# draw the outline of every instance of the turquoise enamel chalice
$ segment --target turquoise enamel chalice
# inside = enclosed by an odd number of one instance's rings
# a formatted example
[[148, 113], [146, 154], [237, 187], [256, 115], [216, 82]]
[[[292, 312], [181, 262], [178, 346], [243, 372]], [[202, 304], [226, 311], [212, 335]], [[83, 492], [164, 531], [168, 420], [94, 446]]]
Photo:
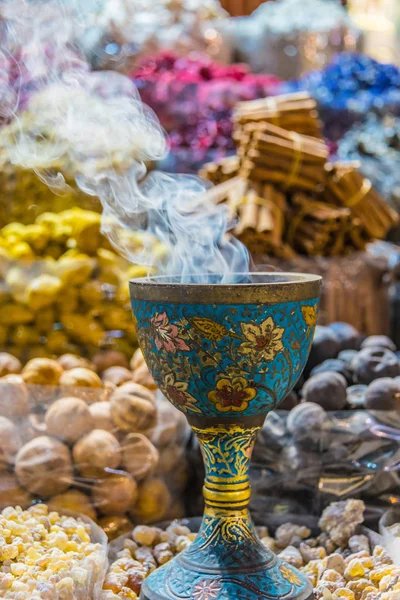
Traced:
[[236, 276], [236, 284], [218, 284], [208, 277], [209, 283], [182, 284], [177, 280], [159, 277], [130, 281], [132, 305], [140, 345], [151, 373], [162, 391], [172, 404], [185, 413], [189, 423], [198, 437], [204, 459], [206, 473], [204, 487], [205, 511], [199, 534], [191, 546], [145, 579], [141, 595], [142, 600], [308, 600], [312, 598], [312, 589], [308, 579], [293, 567], [283, 562], [260, 542], [248, 511], [250, 496], [248, 469], [255, 438], [268, 412], [275, 408], [294, 386], [307, 362], [317, 318], [321, 278], [313, 275], [276, 273], [256, 273]]

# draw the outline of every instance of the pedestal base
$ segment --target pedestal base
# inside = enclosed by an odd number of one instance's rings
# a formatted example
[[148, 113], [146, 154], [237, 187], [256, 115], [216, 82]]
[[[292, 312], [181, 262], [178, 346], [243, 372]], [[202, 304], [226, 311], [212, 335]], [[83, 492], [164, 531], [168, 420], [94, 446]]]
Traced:
[[234, 569], [223, 572], [217, 569], [206, 572], [200, 565], [197, 569], [186, 563], [184, 556], [179, 556], [155, 572], [146, 579], [142, 588], [140, 600], [313, 600], [312, 586], [304, 576], [276, 558], [262, 570], [255, 571], [250, 564], [248, 569]]
[[250, 518], [247, 509], [228, 517], [206, 508], [206, 512], [198, 536], [191, 546], [165, 565], [151, 574], [144, 582], [140, 599], [145, 600], [313, 600], [312, 587], [307, 577], [291, 566], [283, 562], [260, 542]]

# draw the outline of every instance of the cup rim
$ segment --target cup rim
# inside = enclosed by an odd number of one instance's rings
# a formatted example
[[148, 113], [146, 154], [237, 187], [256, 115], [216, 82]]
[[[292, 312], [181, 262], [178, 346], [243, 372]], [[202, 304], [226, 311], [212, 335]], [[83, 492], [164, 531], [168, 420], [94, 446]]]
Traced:
[[255, 272], [253, 273], [238, 273], [232, 274], [239, 277], [249, 275], [255, 278], [262, 278], [271, 280], [246, 283], [189, 283], [171, 282], [174, 278], [170, 276], [155, 276], [133, 279], [129, 282], [131, 299], [163, 303], [167, 302], [193, 304], [263, 304], [318, 299], [320, 295], [322, 276], [304, 273], [276, 272]]

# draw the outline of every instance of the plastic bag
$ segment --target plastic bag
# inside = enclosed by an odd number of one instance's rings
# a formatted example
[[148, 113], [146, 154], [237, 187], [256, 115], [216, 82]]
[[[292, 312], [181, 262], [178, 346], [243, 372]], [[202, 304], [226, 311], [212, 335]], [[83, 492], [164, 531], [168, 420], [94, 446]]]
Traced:
[[[100, 595], [107, 568], [107, 538], [104, 532], [91, 520], [84, 516], [68, 511], [58, 514], [50, 510], [46, 505], [37, 504], [24, 511], [19, 507], [9, 507], [1, 513], [1, 529], [7, 537], [7, 544], [3, 544], [2, 575], [3, 583], [2, 598], [17, 600], [24, 598], [38, 600], [46, 598], [50, 600], [97, 600]], [[9, 523], [13, 524], [7, 534], [6, 533]]]
[[270, 413], [257, 439], [252, 459], [250, 475], [253, 490], [251, 507], [255, 521], [262, 523], [266, 510], [317, 514], [332, 501], [358, 497], [366, 502], [368, 519], [381, 514], [384, 508], [395, 501], [399, 502], [400, 434], [400, 422], [397, 413], [370, 412], [365, 410], [353, 411], [327, 412], [324, 422], [318, 426], [310, 422], [310, 435], [297, 439], [288, 431], [287, 422], [290, 412], [278, 410]]
[[393, 508], [385, 512], [379, 522], [379, 530], [383, 540], [383, 544], [387, 550], [393, 561], [396, 565], [400, 566], [400, 530], [399, 526], [400, 520], [400, 512], [399, 508]]
[[[63, 511], [70, 510], [84, 514], [95, 520], [112, 537], [132, 527], [134, 523], [148, 523], [182, 516], [184, 511], [183, 498], [188, 476], [188, 465], [184, 452], [190, 433], [185, 417], [170, 405], [162, 396], [138, 383], [134, 379], [146, 382], [141, 364], [137, 363], [132, 374], [126, 367], [116, 366], [102, 371], [103, 380], [93, 371], [86, 367], [62, 368], [63, 360], [36, 359], [27, 364], [21, 374], [11, 373], [0, 378], [0, 509], [16, 504], [26, 507], [40, 500], [46, 502], [52, 510]], [[32, 385], [27, 382], [45, 377], [54, 385]], [[97, 387], [88, 388], [81, 384], [91, 380]]]

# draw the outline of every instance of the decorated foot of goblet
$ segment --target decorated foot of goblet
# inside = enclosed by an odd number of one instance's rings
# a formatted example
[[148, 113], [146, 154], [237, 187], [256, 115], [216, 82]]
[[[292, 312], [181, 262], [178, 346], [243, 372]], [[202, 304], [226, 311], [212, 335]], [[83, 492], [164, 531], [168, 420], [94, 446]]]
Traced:
[[189, 423], [198, 437], [204, 459], [206, 473], [204, 487], [205, 510], [201, 527], [196, 540], [175, 558], [153, 573], [145, 580], [141, 595], [142, 600], [308, 600], [312, 598], [312, 588], [307, 578], [293, 567], [283, 562], [262, 544], [257, 535], [248, 510], [250, 491], [248, 472], [254, 442], [268, 412], [275, 408], [294, 386], [308, 358], [317, 317], [321, 278], [313, 275], [276, 273], [255, 273], [238, 276], [236, 284], [196, 283], [184, 284], [162, 277], [131, 281], [130, 290], [139, 343], [151, 373], [161, 390], [171, 403], [186, 414]]

